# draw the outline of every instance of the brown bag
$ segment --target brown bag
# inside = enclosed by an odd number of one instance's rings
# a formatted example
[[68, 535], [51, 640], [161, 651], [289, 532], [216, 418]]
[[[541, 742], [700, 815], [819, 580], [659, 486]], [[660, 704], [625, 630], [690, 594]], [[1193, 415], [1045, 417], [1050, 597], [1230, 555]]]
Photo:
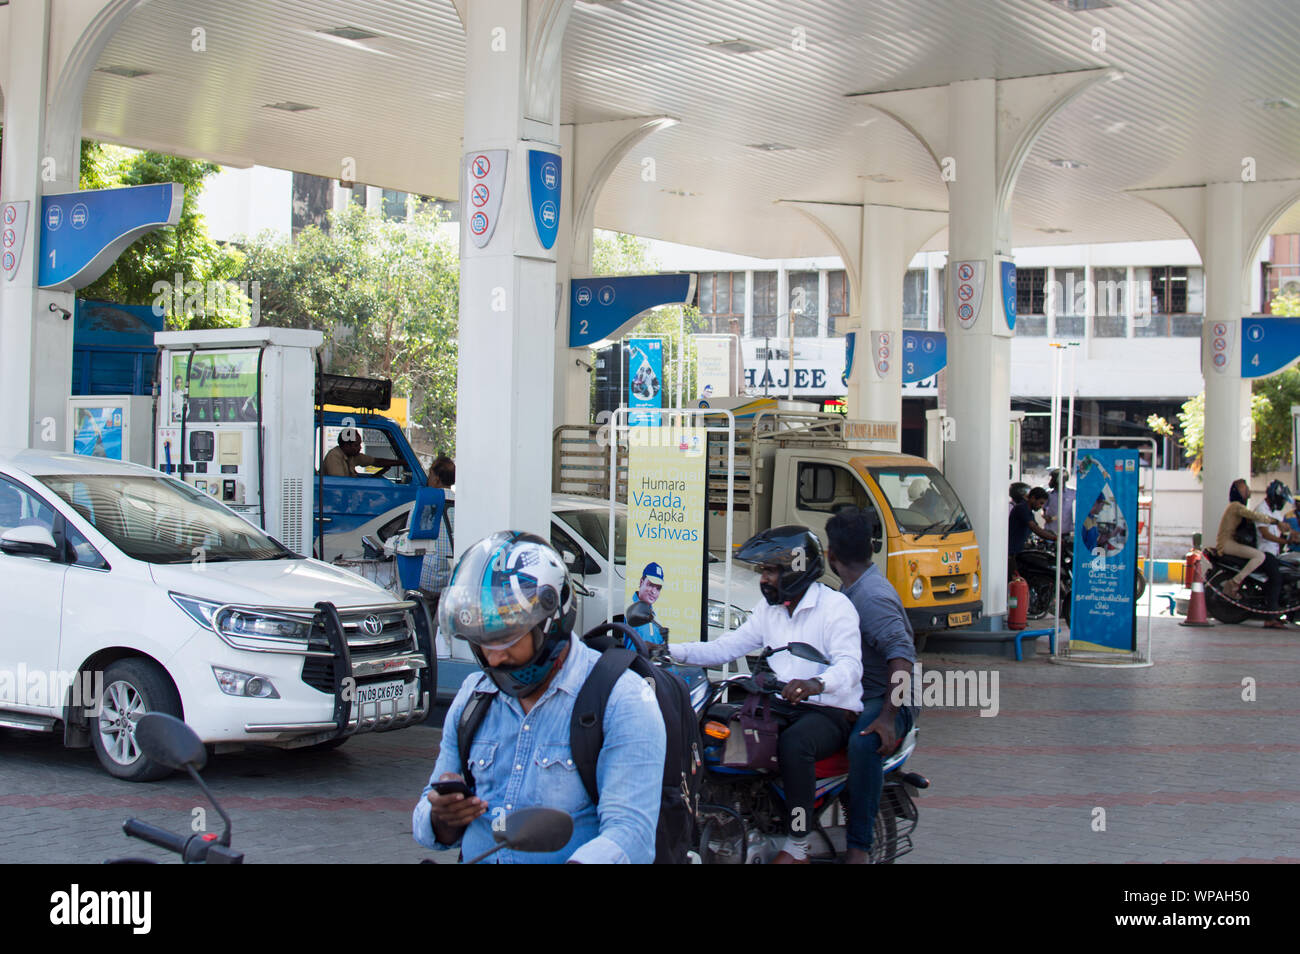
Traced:
[[768, 770], [776, 771], [779, 767], [778, 750], [780, 723], [772, 711], [769, 695], [755, 694], [749, 697], [730, 722], [730, 731], [724, 751], [722, 763], [725, 767]]

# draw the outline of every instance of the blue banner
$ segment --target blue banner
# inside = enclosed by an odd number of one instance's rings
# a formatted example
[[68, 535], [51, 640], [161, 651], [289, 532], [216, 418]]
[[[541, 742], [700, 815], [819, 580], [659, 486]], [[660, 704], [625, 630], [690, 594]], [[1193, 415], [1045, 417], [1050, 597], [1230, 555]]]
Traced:
[[1016, 267], [1013, 261], [1002, 261], [1000, 270], [1001, 274], [1001, 290], [1005, 320], [1009, 329], [1014, 330], [1016, 318]]
[[644, 311], [660, 305], [689, 303], [694, 291], [694, 275], [689, 273], [644, 275], [573, 279], [571, 285], [569, 348], [594, 347], [600, 342], [615, 340]]
[[530, 203], [532, 208], [534, 223], [539, 240], [545, 249], [553, 248], [558, 231], [561, 196], [561, 155], [538, 149], [529, 149], [528, 154]]
[[942, 332], [905, 331], [903, 333], [903, 355], [902, 378], [903, 383], [913, 383], [924, 380], [933, 376], [946, 366], [946, 334]]
[[97, 190], [42, 196], [38, 286], [45, 288], [77, 289], [90, 284], [103, 274], [124, 250], [138, 238], [157, 228], [178, 223], [185, 191], [178, 183], [167, 183], [113, 189]]
[[1288, 317], [1248, 317], [1241, 320], [1242, 349], [1241, 378], [1257, 378], [1272, 375], [1282, 370], [1300, 358], [1300, 318]]
[[109, 405], [101, 407], [76, 407], [73, 424], [74, 429], [73, 442], [74, 454], [101, 457], [117, 460], [123, 460], [123, 414], [121, 405]]
[[1137, 522], [1139, 479], [1139, 455], [1136, 449], [1080, 449], [1076, 466], [1077, 480], [1070, 630], [1071, 645], [1082, 644], [1082, 648], [1134, 651], [1136, 647], [1135, 591], [1137, 556]]
[[[627, 367], [629, 376], [627, 402], [629, 408], [628, 425], [659, 425], [660, 417], [657, 409], [662, 408], [663, 361], [662, 340], [655, 338], [629, 338], [624, 345], [628, 355]], [[651, 408], [656, 410], [637, 410]]]

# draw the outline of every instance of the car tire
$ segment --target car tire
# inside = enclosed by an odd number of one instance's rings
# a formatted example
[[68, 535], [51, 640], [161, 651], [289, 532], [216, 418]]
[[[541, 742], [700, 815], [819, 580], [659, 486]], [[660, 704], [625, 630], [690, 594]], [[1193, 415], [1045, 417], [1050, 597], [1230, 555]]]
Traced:
[[173, 770], [148, 758], [139, 748], [134, 736], [134, 726], [146, 712], [160, 712], [179, 718], [183, 716], [179, 695], [167, 674], [156, 663], [140, 658], [128, 658], [113, 663], [104, 671], [104, 686], [99, 715], [89, 720], [92, 745], [104, 769], [113, 777], [134, 782], [156, 781], [170, 774]]

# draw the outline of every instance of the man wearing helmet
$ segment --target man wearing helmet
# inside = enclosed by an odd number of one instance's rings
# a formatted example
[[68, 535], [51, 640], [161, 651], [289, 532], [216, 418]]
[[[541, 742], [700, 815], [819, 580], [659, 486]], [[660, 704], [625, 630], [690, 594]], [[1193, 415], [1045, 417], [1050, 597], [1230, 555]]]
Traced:
[[[1254, 508], [1256, 512], [1264, 514], [1275, 521], [1284, 521], [1288, 511], [1292, 504], [1292, 496], [1288, 487], [1279, 480], [1273, 480], [1266, 489], [1265, 496]], [[1282, 544], [1290, 542], [1298, 536], [1286, 527], [1264, 523], [1257, 526], [1259, 550], [1276, 558], [1280, 556]]]
[[[560, 852], [522, 855], [506, 849], [493, 856], [502, 863], [648, 863], [653, 861], [666, 745], [663, 719], [654, 695], [632, 672], [623, 673], [610, 694], [604, 716], [604, 742], [597, 767], [598, 805], [592, 802], [574, 764], [568, 737], [576, 696], [601, 655], [571, 634], [577, 611], [575, 594], [564, 561], [544, 539], [532, 534], [503, 531], [477, 543], [462, 556], [442, 594], [438, 614], [440, 631], [467, 641], [484, 672], [467, 677], [447, 713], [437, 763], [413, 815], [413, 836], [418, 843], [437, 850], [461, 846], [463, 854], [474, 856], [496, 845], [492, 834], [506, 814], [526, 806], [542, 805], [563, 810], [574, 818], [572, 840]], [[456, 729], [467, 706], [488, 706], [466, 752], [461, 752]], [[462, 780], [472, 787], [472, 795], [437, 793], [434, 782]]]
[[744, 543], [735, 558], [758, 567], [765, 602], [759, 603], [744, 624], [724, 637], [706, 642], [669, 645], [674, 660], [700, 666], [719, 665], [766, 647], [781, 648], [795, 641], [810, 644], [832, 661], [828, 668], [785, 652], [771, 656], [770, 665], [777, 678], [787, 683], [781, 696], [795, 705], [791, 721], [779, 737], [778, 754], [788, 810], [786, 842], [774, 863], [806, 863], [815, 795], [815, 762], [841, 751], [862, 708], [862, 662], [858, 615], [848, 598], [818, 582], [825, 568], [820, 542], [813, 532], [802, 526], [782, 526], [763, 531]]

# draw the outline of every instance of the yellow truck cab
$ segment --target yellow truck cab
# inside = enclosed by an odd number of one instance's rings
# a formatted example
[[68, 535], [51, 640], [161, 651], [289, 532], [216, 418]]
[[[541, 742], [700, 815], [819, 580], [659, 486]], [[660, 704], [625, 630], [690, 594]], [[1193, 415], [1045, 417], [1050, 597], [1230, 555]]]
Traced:
[[[825, 545], [825, 523], [839, 510], [850, 505], [875, 514], [877, 528], [873, 559], [898, 593], [920, 643], [928, 633], [969, 625], [979, 618], [982, 609], [980, 556], [976, 538], [960, 499], [941, 473], [926, 459], [887, 451], [852, 449], [849, 435], [854, 424], [839, 415], [761, 410], [749, 421], [737, 420], [733, 538], [735, 544], [770, 526], [801, 524], [815, 530]], [[726, 537], [726, 441], [715, 436], [710, 441], [709, 482], [709, 546], [717, 552]], [[838, 579], [828, 570], [822, 582], [838, 587]]]

